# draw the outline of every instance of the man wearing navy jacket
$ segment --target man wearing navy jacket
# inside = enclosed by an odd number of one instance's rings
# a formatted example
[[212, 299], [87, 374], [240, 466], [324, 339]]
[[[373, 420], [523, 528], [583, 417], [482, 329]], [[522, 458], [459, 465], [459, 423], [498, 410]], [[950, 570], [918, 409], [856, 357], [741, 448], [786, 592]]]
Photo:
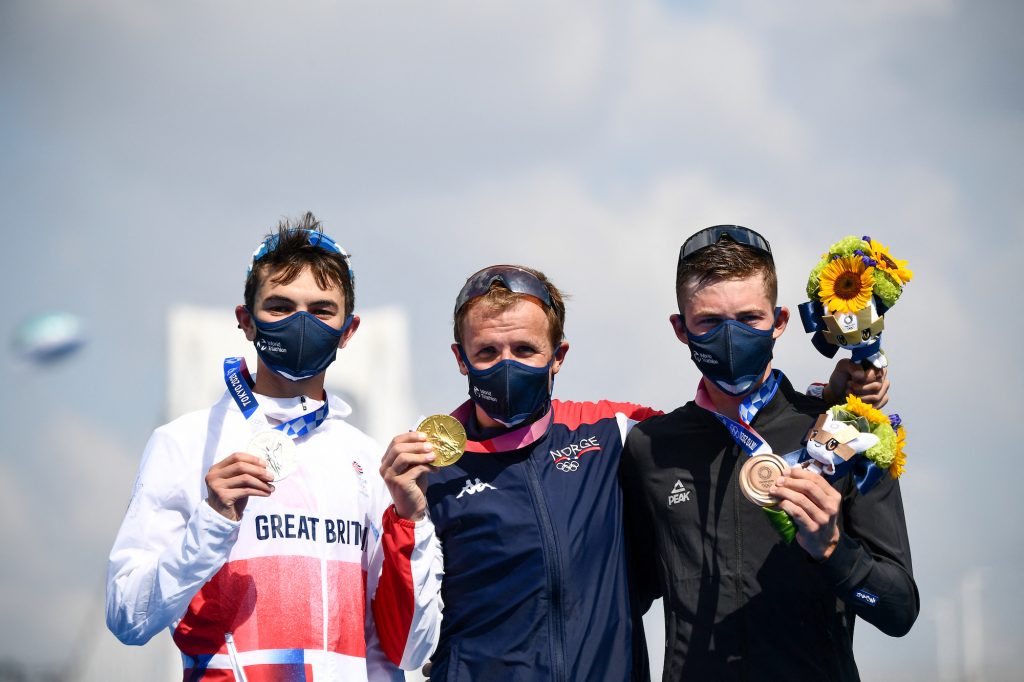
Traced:
[[[444, 610], [440, 643], [433, 659], [432, 680], [628, 680], [634, 671], [622, 517], [622, 499], [617, 474], [623, 442], [630, 425], [657, 412], [637, 405], [602, 401], [593, 404], [550, 400], [553, 379], [562, 366], [570, 345], [563, 339], [565, 308], [559, 291], [542, 273], [523, 267], [503, 265], [483, 269], [469, 279], [456, 300], [454, 353], [461, 373], [467, 376], [471, 398], [452, 413], [468, 430], [467, 452], [455, 464], [432, 471], [433, 456], [423, 434], [412, 432], [393, 439], [381, 469], [386, 478], [402, 472], [408, 481], [417, 468], [430, 475], [417, 478], [422, 495], [416, 509], [397, 509], [399, 515], [412, 519], [429, 512], [445, 551]], [[635, 668], [638, 680], [649, 676], [645, 657]]]

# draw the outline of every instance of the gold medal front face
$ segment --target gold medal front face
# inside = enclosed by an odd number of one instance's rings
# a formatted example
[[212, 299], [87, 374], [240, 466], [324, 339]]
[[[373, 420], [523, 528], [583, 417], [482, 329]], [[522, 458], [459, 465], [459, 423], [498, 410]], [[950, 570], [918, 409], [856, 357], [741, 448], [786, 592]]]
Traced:
[[427, 439], [433, 446], [436, 458], [432, 465], [441, 467], [453, 464], [463, 455], [466, 446], [467, 436], [464, 428], [458, 420], [449, 415], [433, 415], [426, 418], [418, 425], [417, 430], [427, 435]]
[[768, 492], [776, 479], [788, 469], [786, 462], [780, 456], [770, 453], [766, 453], [748, 458], [741, 468], [739, 476], [739, 481], [742, 493], [751, 501], [763, 507], [772, 506], [777, 500]]

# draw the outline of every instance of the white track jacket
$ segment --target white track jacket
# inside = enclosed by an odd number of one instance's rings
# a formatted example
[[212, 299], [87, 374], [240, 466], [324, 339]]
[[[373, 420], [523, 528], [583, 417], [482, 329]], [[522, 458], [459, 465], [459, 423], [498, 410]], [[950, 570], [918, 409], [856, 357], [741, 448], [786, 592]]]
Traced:
[[[188, 414], [156, 430], [146, 447], [132, 498], [109, 558], [106, 611], [108, 627], [123, 643], [142, 644], [163, 628], [170, 628], [184, 661], [184, 680], [246, 680], [252, 682], [295, 680], [402, 680], [400, 667], [413, 670], [424, 663], [436, 645], [441, 617], [442, 552], [429, 519], [414, 523], [397, 517], [379, 471], [382, 448], [343, 419], [352, 411], [342, 400], [330, 395], [328, 418], [310, 434], [297, 438], [298, 469], [276, 484], [270, 497], [250, 497], [240, 522], [229, 521], [206, 504], [205, 474], [213, 464], [245, 448], [254, 431], [227, 392], [211, 409]], [[296, 416], [301, 407], [298, 399], [281, 400], [257, 396], [268, 418], [285, 420]]]

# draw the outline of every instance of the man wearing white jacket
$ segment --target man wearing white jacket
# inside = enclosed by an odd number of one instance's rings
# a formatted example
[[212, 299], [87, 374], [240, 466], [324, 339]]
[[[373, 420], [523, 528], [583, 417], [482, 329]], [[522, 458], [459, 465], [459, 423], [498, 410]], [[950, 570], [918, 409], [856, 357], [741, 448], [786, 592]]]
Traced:
[[[210, 409], [188, 414], [154, 431], [145, 451], [132, 499], [110, 555], [107, 590], [107, 625], [123, 643], [142, 644], [167, 627], [182, 653], [185, 680], [283, 681], [288, 680], [402, 680], [401, 670], [421, 667], [436, 644], [441, 616], [439, 585], [442, 572], [440, 548], [429, 518], [414, 520], [399, 517], [379, 471], [381, 447], [344, 420], [351, 408], [323, 388], [326, 369], [360, 326], [354, 309], [354, 282], [347, 253], [320, 230], [317, 220], [308, 212], [297, 226], [286, 221], [254, 252], [245, 288], [245, 304], [236, 308], [237, 323], [258, 351], [256, 379], [251, 378], [241, 357], [224, 361], [225, 394]], [[401, 509], [406, 481], [399, 475], [389, 486]]]

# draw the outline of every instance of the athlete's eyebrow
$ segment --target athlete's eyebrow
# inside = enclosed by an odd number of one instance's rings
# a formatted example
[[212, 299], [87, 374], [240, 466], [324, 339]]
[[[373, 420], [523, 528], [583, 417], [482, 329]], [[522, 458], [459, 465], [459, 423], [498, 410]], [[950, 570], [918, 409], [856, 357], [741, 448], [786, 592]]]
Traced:
[[[296, 301], [288, 296], [277, 294], [273, 294], [264, 299], [263, 305], [284, 304], [296, 305]], [[339, 304], [335, 301], [331, 299], [321, 299], [309, 303], [307, 307], [328, 308], [334, 310], [339, 309]]]
[[333, 309], [337, 309], [339, 306], [337, 302], [333, 300], [329, 299], [324, 299], [310, 302], [308, 307], [329, 308]]
[[266, 297], [263, 301], [263, 305], [270, 304], [293, 304], [296, 302], [294, 300], [288, 297], [283, 295], [276, 294]]

